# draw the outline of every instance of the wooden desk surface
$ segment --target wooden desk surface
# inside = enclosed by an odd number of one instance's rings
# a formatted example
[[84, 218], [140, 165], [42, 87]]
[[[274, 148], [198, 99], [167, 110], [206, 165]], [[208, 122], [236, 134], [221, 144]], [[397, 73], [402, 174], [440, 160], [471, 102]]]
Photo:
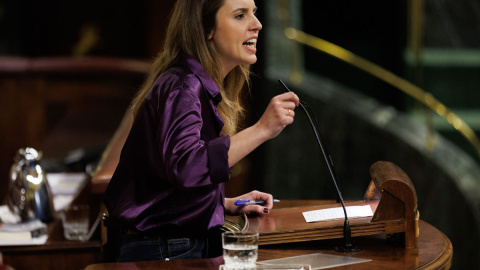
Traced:
[[[343, 267], [329, 268], [330, 269], [450, 269], [453, 252], [451, 241], [441, 232], [431, 225], [420, 220], [419, 223], [420, 233], [418, 241], [418, 247], [414, 249], [405, 249], [401, 244], [388, 242], [385, 235], [358, 237], [352, 239], [353, 244], [360, 247], [364, 250], [360, 253], [348, 254], [344, 254], [333, 251], [334, 247], [342, 244], [342, 239], [327, 240], [307, 242], [261, 246], [260, 245], [258, 261], [289, 257], [294, 256], [316, 253], [345, 256], [367, 259], [371, 259], [373, 261]], [[171, 261], [162, 261], [131, 263], [121, 263], [99, 264], [89, 265], [86, 270], [138, 269], [208, 269], [217, 270], [223, 262], [222, 256], [212, 259], [183, 260]], [[310, 205], [330, 203], [332, 201], [282, 201], [274, 207], [276, 208], [289, 207], [300, 205]]]

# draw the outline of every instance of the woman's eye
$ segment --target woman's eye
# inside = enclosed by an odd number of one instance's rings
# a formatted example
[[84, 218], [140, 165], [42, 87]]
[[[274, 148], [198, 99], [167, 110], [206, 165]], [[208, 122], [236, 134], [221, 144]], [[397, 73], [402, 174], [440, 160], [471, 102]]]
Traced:
[[241, 19], [246, 15], [242, 14], [239, 14], [235, 16], [235, 18], [240, 19]]

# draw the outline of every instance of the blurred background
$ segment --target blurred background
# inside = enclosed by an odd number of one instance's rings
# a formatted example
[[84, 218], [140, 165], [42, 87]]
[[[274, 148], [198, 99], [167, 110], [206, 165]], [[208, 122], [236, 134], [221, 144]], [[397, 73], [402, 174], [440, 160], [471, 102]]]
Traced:
[[[336, 169], [344, 197], [349, 200], [361, 200], [370, 180], [369, 168], [375, 161], [386, 160], [395, 163], [408, 174], [416, 188], [420, 218], [434, 225], [449, 237], [454, 247], [453, 269], [478, 269], [480, 265], [480, 142], [480, 3], [476, 0], [426, 0], [358, 1], [271, 0], [256, 2], [263, 27], [258, 45], [258, 62], [252, 68], [252, 92], [244, 98], [249, 111], [245, 126], [254, 123], [261, 115], [271, 97], [284, 91], [276, 81], [280, 78], [311, 106], [318, 118], [323, 137]], [[8, 188], [9, 170], [17, 149], [29, 146], [43, 152], [43, 164], [48, 171], [93, 171], [102, 153], [121, 121], [132, 97], [141, 85], [152, 60], [161, 48], [166, 24], [173, 0], [62, 1], [0, 0], [0, 199], [5, 198]], [[255, 189], [263, 190], [280, 199], [334, 199], [337, 195], [307, 119], [298, 109], [294, 125], [288, 127], [276, 138], [264, 144], [234, 168], [232, 180], [227, 185], [227, 195], [235, 195]], [[301, 38], [304, 32], [313, 38], [306, 40]], [[392, 75], [394, 83], [385, 80]]]

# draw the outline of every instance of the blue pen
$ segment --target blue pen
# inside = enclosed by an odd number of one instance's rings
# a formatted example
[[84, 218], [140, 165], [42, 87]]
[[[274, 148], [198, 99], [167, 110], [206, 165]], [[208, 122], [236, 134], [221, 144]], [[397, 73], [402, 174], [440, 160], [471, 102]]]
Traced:
[[[265, 205], [266, 203], [266, 201], [264, 200], [251, 200], [239, 199], [241, 200], [237, 200], [234, 204], [237, 206], [254, 205]], [[276, 199], [274, 199], [273, 202], [274, 203], [280, 202], [280, 200]]]

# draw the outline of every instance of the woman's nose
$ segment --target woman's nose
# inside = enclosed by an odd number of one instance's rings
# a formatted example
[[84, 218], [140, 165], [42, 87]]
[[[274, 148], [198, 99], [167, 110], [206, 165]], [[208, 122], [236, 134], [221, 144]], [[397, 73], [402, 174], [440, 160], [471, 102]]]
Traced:
[[258, 31], [262, 29], [262, 25], [260, 21], [259, 21], [257, 17], [254, 17], [254, 20], [252, 24], [252, 30], [254, 31]]

